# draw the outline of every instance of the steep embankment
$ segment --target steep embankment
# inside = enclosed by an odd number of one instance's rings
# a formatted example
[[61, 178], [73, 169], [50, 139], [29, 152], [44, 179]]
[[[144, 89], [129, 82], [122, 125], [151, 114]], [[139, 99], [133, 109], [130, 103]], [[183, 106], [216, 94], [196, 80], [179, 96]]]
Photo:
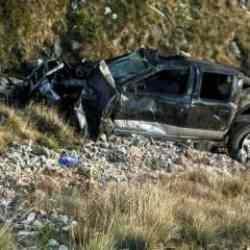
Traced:
[[[87, 142], [81, 147], [81, 136], [58, 115], [56, 111], [42, 106], [32, 105], [20, 110], [0, 105], [0, 112], [0, 249], [10, 249], [109, 250], [128, 249], [132, 250], [175, 249], [247, 249], [250, 244], [249, 208], [250, 181], [248, 169], [224, 155], [197, 152], [191, 148], [166, 142], [157, 142], [140, 137], [122, 138], [113, 137], [108, 141], [103, 137], [97, 143]], [[81, 56], [96, 58], [108, 57], [143, 46], [157, 47], [166, 51], [186, 51], [197, 57], [233, 64], [247, 70], [250, 50], [250, 15], [246, 10], [239, 7], [238, 1], [189, 0], [51, 0], [7, 0], [0, 5], [0, 62], [2, 70], [17, 68], [21, 62], [37, 58], [43, 49], [53, 46], [64, 51], [64, 55], [70, 58]], [[76, 166], [68, 169], [62, 168], [58, 162], [60, 151], [65, 149], [72, 145], [80, 157], [80, 163]]]
[[78, 0], [24, 1], [6, 0], [0, 7], [0, 62], [3, 67], [17, 66], [19, 62], [37, 57], [43, 48], [56, 44], [62, 47], [65, 55], [85, 56], [95, 58], [110, 57], [141, 46], [156, 47], [166, 51], [177, 51], [182, 50], [190, 53], [195, 57], [210, 59], [219, 62], [233, 64], [248, 69], [248, 57], [250, 49], [250, 13], [245, 9], [240, 8], [239, 1], [233, 1], [221, 0], [217, 1], [207, 0], [202, 1], [190, 0], [161, 0], [157, 1], [151, 0], [109, 0], [105, 1], [97, 0], [90, 1]]

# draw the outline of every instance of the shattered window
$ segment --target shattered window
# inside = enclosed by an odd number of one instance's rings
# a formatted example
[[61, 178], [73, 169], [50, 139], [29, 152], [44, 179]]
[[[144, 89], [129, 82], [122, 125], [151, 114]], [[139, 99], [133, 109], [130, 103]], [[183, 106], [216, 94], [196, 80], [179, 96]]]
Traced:
[[143, 83], [139, 83], [137, 87], [137, 91], [140, 92], [152, 94], [171, 95], [183, 95], [186, 93], [187, 89], [189, 74], [189, 70], [188, 68], [186, 69], [182, 69], [166, 70], [159, 73], [148, 79], [146, 79]]
[[203, 99], [217, 100], [220, 101], [228, 101], [231, 95], [231, 91], [233, 82], [233, 76], [229, 75], [215, 73], [211, 73], [205, 72], [203, 75], [201, 89], [200, 97]]
[[130, 56], [116, 60], [110, 63], [109, 66], [111, 72], [116, 82], [123, 82], [137, 75], [139, 75], [149, 70], [152, 66], [144, 59], [137, 54], [132, 54]]

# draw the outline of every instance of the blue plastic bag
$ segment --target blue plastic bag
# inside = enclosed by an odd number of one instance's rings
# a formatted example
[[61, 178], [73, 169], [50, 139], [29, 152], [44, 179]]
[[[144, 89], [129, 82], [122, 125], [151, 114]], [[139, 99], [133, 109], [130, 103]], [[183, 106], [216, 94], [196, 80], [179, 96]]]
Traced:
[[78, 156], [74, 156], [68, 155], [64, 153], [60, 156], [60, 157], [58, 161], [61, 166], [64, 167], [72, 167], [77, 165], [78, 163], [79, 165], [79, 158]]

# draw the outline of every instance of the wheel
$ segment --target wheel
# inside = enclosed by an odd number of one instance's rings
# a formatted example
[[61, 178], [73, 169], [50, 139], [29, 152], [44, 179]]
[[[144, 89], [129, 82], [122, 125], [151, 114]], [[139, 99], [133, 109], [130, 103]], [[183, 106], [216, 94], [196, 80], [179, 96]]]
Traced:
[[249, 165], [250, 163], [250, 124], [243, 124], [245, 125], [240, 125], [238, 126], [232, 131], [229, 139], [228, 148], [229, 153], [232, 158], [237, 160], [242, 163], [245, 164]]

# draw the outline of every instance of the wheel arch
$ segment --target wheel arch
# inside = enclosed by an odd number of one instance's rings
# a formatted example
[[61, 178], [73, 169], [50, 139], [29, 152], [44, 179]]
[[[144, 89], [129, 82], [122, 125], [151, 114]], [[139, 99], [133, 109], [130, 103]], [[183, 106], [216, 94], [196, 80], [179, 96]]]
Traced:
[[239, 109], [234, 120], [232, 124], [232, 126], [233, 128], [235, 124], [244, 123], [244, 124], [248, 122], [249, 124], [250, 122], [250, 104], [248, 104], [243, 107], [239, 108]]

